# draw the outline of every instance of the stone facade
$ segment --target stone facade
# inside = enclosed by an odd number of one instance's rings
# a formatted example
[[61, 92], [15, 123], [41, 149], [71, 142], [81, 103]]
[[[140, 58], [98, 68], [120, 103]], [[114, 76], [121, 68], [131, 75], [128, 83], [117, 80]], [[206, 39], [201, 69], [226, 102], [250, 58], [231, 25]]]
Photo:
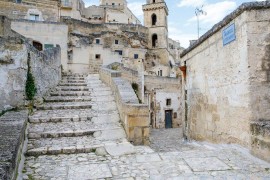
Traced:
[[25, 19], [39, 21], [52, 21], [54, 22], [59, 21], [58, 2], [58, 0], [22, 0], [21, 3], [16, 3], [16, 1], [10, 0], [0, 0], [0, 15], [9, 17], [11, 19]]
[[[12, 23], [7, 19], [2, 17], [0, 18], [5, 19], [4, 27], [9, 35], [9, 37], [4, 36], [0, 37], [0, 49], [1, 53], [0, 58], [0, 65], [1, 81], [0, 85], [1, 93], [0, 97], [1, 101], [0, 106], [0, 110], [10, 109], [15, 107], [24, 105], [25, 95], [25, 86], [28, 66], [27, 65], [27, 60], [30, 59], [30, 64], [32, 73], [35, 78], [35, 81], [37, 89], [37, 95], [42, 96], [51, 88], [57, 84], [61, 77], [61, 65], [60, 48], [58, 47], [40, 52], [36, 48], [31, 45], [31, 41], [29, 42], [26, 38], [15, 32], [10, 29]], [[13, 37], [10, 37], [11, 33]]]
[[[185, 126], [186, 134], [190, 138], [198, 140], [205, 140], [218, 143], [237, 143], [245, 146], [251, 148], [254, 153], [266, 159], [269, 157], [269, 141], [268, 136], [263, 136], [258, 139], [258, 132], [262, 133], [266, 131], [251, 130], [251, 122], [260, 120], [268, 123], [270, 106], [269, 101], [270, 88], [268, 79], [269, 69], [268, 65], [269, 59], [269, 28], [270, 6], [269, 2], [257, 2], [244, 4], [218, 24], [213, 27], [209, 32], [204, 35], [194, 44], [182, 53], [182, 66], [186, 68], [186, 75], [185, 84], [183, 91], [183, 96], [186, 102], [183, 118], [186, 122]], [[236, 39], [228, 44], [223, 45], [222, 33], [228, 26], [233, 24], [235, 25], [235, 31]]]
[[138, 95], [141, 100], [144, 96], [144, 103], [148, 104], [149, 113], [150, 119], [150, 124], [152, 128], [166, 128], [166, 115], [165, 117], [166, 112], [170, 114], [172, 122], [170, 123], [172, 128], [182, 127], [182, 113], [183, 103], [181, 95], [182, 93], [181, 91], [182, 83], [180, 78], [175, 78], [155, 76], [144, 75], [142, 83], [141, 74], [134, 70], [124, 66], [123, 64], [113, 63], [107, 67], [111, 69], [116, 69], [121, 72], [121, 77], [131, 83], [136, 83], [138, 86]]
[[67, 69], [67, 61], [68, 57], [67, 53], [68, 47], [67, 43], [68, 41], [68, 26], [62, 23], [56, 22], [43, 22], [39, 21], [19, 20], [13, 20], [11, 24], [11, 28], [15, 31], [31, 40], [39, 43], [42, 45], [42, 49], [45, 50], [60, 46], [61, 50], [61, 62], [63, 69]]

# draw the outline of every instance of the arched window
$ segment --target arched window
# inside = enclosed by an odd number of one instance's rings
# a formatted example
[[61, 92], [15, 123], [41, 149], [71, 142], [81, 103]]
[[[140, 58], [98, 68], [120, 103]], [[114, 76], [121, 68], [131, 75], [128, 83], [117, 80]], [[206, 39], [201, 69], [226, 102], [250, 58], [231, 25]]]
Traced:
[[33, 45], [37, 50], [42, 51], [43, 50], [43, 46], [40, 42], [34, 41], [33, 40]]
[[158, 38], [157, 34], [153, 34], [152, 37], [152, 46], [153, 48], [157, 47], [158, 42]]
[[151, 18], [152, 18], [152, 24], [153, 26], [156, 25], [157, 21], [157, 17], [156, 14], [153, 14]]

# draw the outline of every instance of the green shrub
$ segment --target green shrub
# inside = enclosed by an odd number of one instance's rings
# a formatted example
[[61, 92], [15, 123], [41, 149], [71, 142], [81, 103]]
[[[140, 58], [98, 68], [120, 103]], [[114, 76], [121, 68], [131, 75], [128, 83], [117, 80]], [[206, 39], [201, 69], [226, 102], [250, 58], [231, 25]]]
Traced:
[[27, 77], [25, 89], [27, 100], [33, 100], [37, 91], [35, 84], [35, 81], [33, 76], [31, 72], [30, 59], [30, 54], [28, 54], [28, 60], [27, 62], [28, 66]]

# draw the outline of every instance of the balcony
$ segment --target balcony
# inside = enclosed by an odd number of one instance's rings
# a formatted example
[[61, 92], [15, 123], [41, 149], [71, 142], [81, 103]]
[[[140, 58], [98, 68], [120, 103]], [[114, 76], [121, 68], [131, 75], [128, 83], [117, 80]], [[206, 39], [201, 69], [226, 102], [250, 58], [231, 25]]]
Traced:
[[72, 2], [71, 1], [63, 0], [61, 2], [61, 8], [64, 9], [72, 9]]

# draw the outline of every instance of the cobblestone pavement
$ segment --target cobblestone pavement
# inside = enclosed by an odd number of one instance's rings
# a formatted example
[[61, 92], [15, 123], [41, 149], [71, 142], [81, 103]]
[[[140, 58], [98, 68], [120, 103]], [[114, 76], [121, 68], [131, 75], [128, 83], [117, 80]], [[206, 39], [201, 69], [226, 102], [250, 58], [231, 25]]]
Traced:
[[[152, 130], [150, 139], [151, 141], [151, 146], [133, 146], [127, 141], [125, 133], [119, 122], [120, 120], [111, 91], [99, 80], [97, 75], [91, 75], [87, 77], [81, 76], [75, 76], [65, 77], [57, 89], [51, 93], [51, 96], [46, 98], [47, 102], [39, 108], [35, 114], [29, 118], [30, 123], [28, 139], [29, 138], [28, 148], [24, 171], [23, 179], [62, 180], [111, 179], [152, 179], [156, 180], [171, 179], [270, 179], [270, 164], [262, 161], [252, 156], [244, 149], [237, 146], [229, 145], [215, 145], [204, 143], [188, 142], [183, 142], [181, 134], [181, 129], [156, 130]], [[75, 84], [83, 88], [79, 91], [75, 88]]]

